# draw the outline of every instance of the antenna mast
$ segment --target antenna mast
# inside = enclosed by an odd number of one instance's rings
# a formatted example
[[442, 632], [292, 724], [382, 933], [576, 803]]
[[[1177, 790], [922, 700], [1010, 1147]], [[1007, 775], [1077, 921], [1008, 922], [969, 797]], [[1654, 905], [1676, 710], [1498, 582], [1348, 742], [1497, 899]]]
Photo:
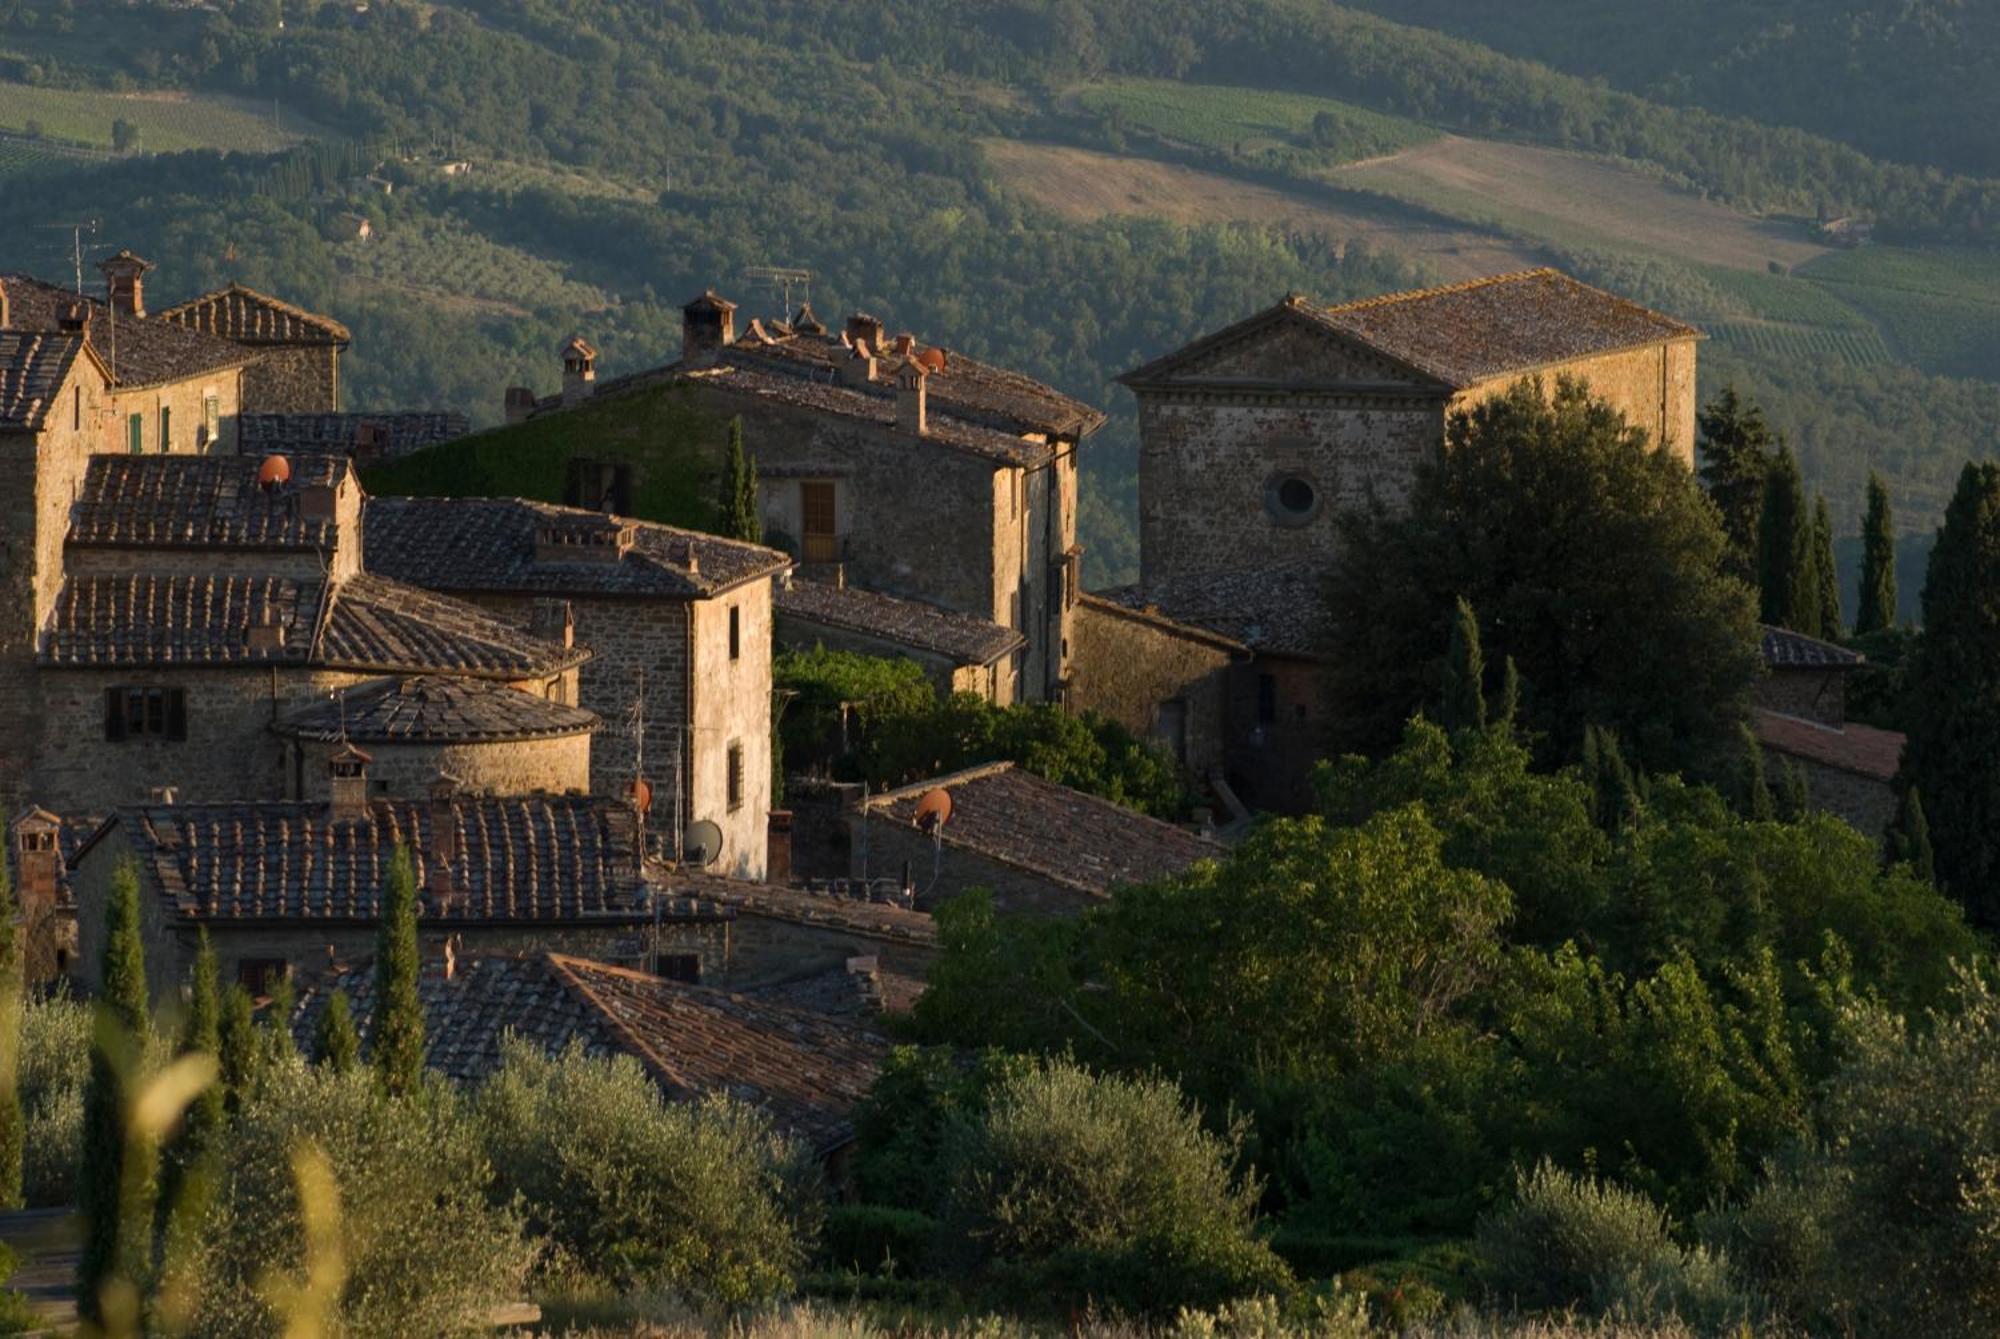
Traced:
[[75, 286], [74, 290], [81, 298], [84, 292], [81, 268], [84, 248], [81, 239], [86, 232], [95, 237], [99, 224], [95, 218], [78, 222], [37, 225], [44, 230], [68, 231], [72, 233], [72, 245]]
[[793, 314], [792, 288], [795, 284], [801, 286], [806, 304], [810, 302], [811, 271], [807, 269], [758, 265], [746, 267], [740, 272], [739, 281], [746, 283], [762, 283], [768, 285], [772, 294], [781, 297], [784, 321], [789, 322]]

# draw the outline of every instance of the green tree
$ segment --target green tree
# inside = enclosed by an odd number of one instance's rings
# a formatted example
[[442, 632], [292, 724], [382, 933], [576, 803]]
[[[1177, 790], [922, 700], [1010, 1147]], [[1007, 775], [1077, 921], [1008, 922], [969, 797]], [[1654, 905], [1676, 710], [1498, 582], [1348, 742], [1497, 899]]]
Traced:
[[1720, 513], [1729, 542], [1728, 562], [1733, 573], [1746, 581], [1754, 580], [1758, 570], [1758, 530], [1766, 481], [1782, 440], [1770, 429], [1759, 406], [1741, 399], [1733, 384], [1725, 387], [1716, 400], [1703, 407], [1697, 418], [1700, 477]]
[[79, 1203], [85, 1234], [77, 1269], [78, 1312], [93, 1323], [103, 1322], [108, 1292], [117, 1287], [143, 1288], [151, 1246], [155, 1181], [154, 1153], [132, 1129], [130, 1120], [147, 1021], [147, 993], [136, 868], [128, 859], [115, 870], [106, 900], [99, 994], [88, 1085], [85, 1094], [83, 1179]]
[[2000, 605], [1992, 596], [2000, 586], [2000, 463], [1966, 464], [1931, 554], [1923, 595], [1924, 625], [1910, 671], [1910, 711], [1904, 767], [1911, 782], [1921, 789], [1940, 885], [1964, 903], [1976, 923], [2000, 926], [2000, 769], [1993, 761], [2000, 756]]
[[1871, 471], [1868, 479], [1866, 512], [1863, 529], [1863, 552], [1860, 583], [1860, 597], [1853, 628], [1857, 636], [1895, 627], [1898, 598], [1896, 574], [1895, 534], [1888, 488], [1880, 477]]
[[1754, 821], [1771, 821], [1775, 816], [1775, 806], [1766, 771], [1764, 751], [1753, 730], [1746, 724], [1740, 730], [1739, 767], [1735, 799], [1737, 811], [1745, 818]]
[[[226, 1088], [222, 1082], [210, 1084], [191, 1102], [167, 1151], [163, 1171], [161, 1199], [172, 1213], [186, 1180], [198, 1163], [214, 1148], [226, 1114]], [[188, 1002], [177, 1047], [177, 1055], [206, 1054], [220, 1058], [222, 1050], [221, 1009], [219, 995], [219, 963], [205, 926], [198, 932], [197, 951], [189, 983]]]
[[[26, 1119], [21, 1093], [20, 1068], [25, 981], [23, 932], [6, 850], [0, 848], [0, 1208], [10, 1209], [22, 1206]], [[8, 832], [7, 816], [0, 812], [0, 836]]]
[[1341, 550], [1328, 577], [1329, 643], [1342, 649], [1328, 670], [1331, 731], [1337, 748], [1376, 752], [1391, 746], [1411, 711], [1437, 698], [1449, 615], [1460, 596], [1479, 612], [1486, 659], [1511, 656], [1533, 691], [1521, 706], [1525, 729], [1551, 754], [1574, 758], [1588, 723], [1615, 730], [1634, 764], [1652, 773], [1708, 762], [1729, 744], [1759, 670], [1750, 591], [1720, 570], [1727, 542], [1714, 510], [1684, 466], [1577, 383], [1564, 378], [1548, 399], [1529, 381], [1453, 420], [1447, 449], [1419, 471], [1407, 515], [1357, 514], [1343, 518]]
[[1897, 814], [1886, 838], [1891, 860], [1907, 864], [1915, 876], [1927, 882], [1934, 882], [1936, 877], [1935, 860], [1927, 822], [1918, 788], [1914, 783], [1905, 786], [1899, 801]]
[[338, 1073], [345, 1073], [357, 1066], [359, 1054], [359, 1038], [353, 1021], [351, 1007], [345, 989], [336, 989], [328, 999], [315, 1025], [314, 1060]]
[[1811, 521], [1805, 504], [1803, 484], [1796, 456], [1788, 447], [1782, 447], [1773, 463], [1765, 487], [1758, 529], [1758, 571], [1761, 596], [1760, 615], [1762, 622], [1814, 636], [1820, 635], [1817, 616], [1819, 592], [1812, 568]]
[[113, 149], [119, 153], [126, 153], [138, 148], [141, 137], [140, 128], [134, 123], [123, 118], [114, 118], [111, 129]]
[[1447, 730], [1482, 729], [1486, 726], [1487, 713], [1484, 692], [1484, 661], [1477, 619], [1471, 606], [1461, 597], [1457, 601], [1451, 618], [1444, 673], [1444, 692], [1440, 719]]
[[419, 988], [420, 965], [414, 869], [408, 848], [399, 846], [391, 859], [382, 898], [376, 954], [376, 1000], [371, 1048], [372, 1063], [385, 1090], [394, 1097], [410, 1094], [418, 1088], [424, 1063], [425, 1023]]
[[1831, 516], [1825, 496], [1821, 494], [1816, 497], [1812, 525], [1811, 543], [1813, 556], [1811, 569], [1815, 590], [1814, 602], [1819, 635], [1831, 639], [1841, 638], [1843, 630], [1838, 569], [1834, 548]]
[[227, 1113], [235, 1116], [260, 1087], [263, 1074], [264, 1050], [259, 1044], [253, 1002], [246, 987], [240, 981], [230, 986], [222, 996], [218, 1047], [219, 1075]]
[[1586, 728], [1581, 767], [1591, 787], [1593, 819], [1605, 832], [1615, 834], [1628, 828], [1638, 821], [1642, 806], [1638, 782], [1623, 755], [1623, 750], [1615, 733], [1590, 725]]
[[731, 419], [725, 463], [720, 482], [719, 510], [723, 519], [723, 533], [732, 538], [752, 543], [761, 543], [763, 538], [761, 511], [758, 505], [758, 486], [754, 460], [747, 457], [744, 449], [742, 419], [738, 416]]

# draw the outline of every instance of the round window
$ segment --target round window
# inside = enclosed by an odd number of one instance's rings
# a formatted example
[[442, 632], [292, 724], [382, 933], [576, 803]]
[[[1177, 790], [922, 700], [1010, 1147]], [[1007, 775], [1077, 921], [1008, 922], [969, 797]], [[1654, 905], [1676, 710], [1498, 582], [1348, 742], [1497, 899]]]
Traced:
[[1320, 496], [1313, 482], [1302, 475], [1287, 472], [1272, 476], [1266, 484], [1266, 507], [1273, 519], [1282, 525], [1292, 526], [1305, 524], [1315, 517], [1320, 507]]
[[1277, 490], [1277, 502], [1282, 510], [1303, 516], [1312, 510], [1316, 496], [1312, 486], [1304, 479], [1293, 477], [1280, 481]]

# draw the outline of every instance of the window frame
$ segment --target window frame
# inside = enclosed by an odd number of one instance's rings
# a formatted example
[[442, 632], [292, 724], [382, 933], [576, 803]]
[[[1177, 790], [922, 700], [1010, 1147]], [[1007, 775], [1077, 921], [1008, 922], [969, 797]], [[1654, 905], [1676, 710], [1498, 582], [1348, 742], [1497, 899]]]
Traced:
[[725, 797], [727, 811], [731, 813], [739, 812], [745, 803], [746, 771], [743, 746], [741, 740], [731, 740], [727, 746], [726, 755]]
[[183, 742], [187, 739], [186, 691], [181, 687], [152, 685], [117, 685], [106, 689], [105, 739], [109, 742], [152, 741]]

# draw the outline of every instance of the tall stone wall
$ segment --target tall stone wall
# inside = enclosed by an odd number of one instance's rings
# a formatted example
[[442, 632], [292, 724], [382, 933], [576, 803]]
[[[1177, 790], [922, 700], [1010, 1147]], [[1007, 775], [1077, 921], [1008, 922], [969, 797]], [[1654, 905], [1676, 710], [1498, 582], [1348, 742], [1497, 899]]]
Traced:
[[[131, 419], [138, 418], [142, 454], [235, 454], [237, 417], [241, 409], [242, 369], [231, 368], [180, 381], [119, 391], [113, 394], [109, 418], [99, 451], [114, 454], [130, 454]], [[215, 435], [207, 434], [206, 401], [212, 397], [217, 403]], [[167, 451], [161, 451], [162, 414], [165, 418]], [[93, 332], [93, 338], [102, 347], [100, 334]]]
[[286, 346], [270, 345], [252, 346], [262, 356], [244, 372], [244, 412], [259, 413], [291, 412], [308, 413], [331, 413], [339, 410], [338, 346], [330, 344]]
[[1186, 769], [1198, 777], [1225, 763], [1232, 651], [1213, 639], [1087, 596], [1077, 605], [1072, 705], [1098, 711], [1177, 756]]
[[1845, 723], [1846, 672], [1823, 669], [1779, 669], [1768, 672], [1756, 685], [1752, 692], [1755, 705], [1774, 711], [1829, 725], [1840, 726]]
[[[1696, 409], [1696, 342], [1691, 338], [1549, 366], [1534, 373], [1552, 393], [1559, 378], [1569, 376], [1586, 382], [1592, 394], [1619, 409], [1634, 426], [1644, 429], [1655, 446], [1663, 443], [1691, 469], [1693, 465]], [[1522, 378], [1519, 373], [1486, 381], [1458, 395], [1453, 402], [1453, 411], [1464, 410], [1504, 392]]]
[[[1296, 814], [1308, 810], [1315, 801], [1310, 779], [1317, 762], [1326, 755], [1324, 666], [1307, 658], [1264, 655], [1233, 667], [1229, 677], [1227, 776], [1238, 797], [1252, 807]], [[1272, 705], [1271, 720], [1264, 719], [1264, 704]]]
[[[694, 603], [694, 704], [689, 761], [689, 819], [715, 821], [725, 834], [721, 858], [708, 868], [739, 879], [763, 880], [768, 865], [768, 826], [771, 803], [771, 669], [772, 617], [771, 582], [749, 582], [725, 594]], [[728, 794], [730, 750], [740, 751], [741, 790], [733, 805]], [[736, 652], [732, 657], [729, 632], [733, 610], [737, 627]]]
[[[468, 793], [509, 796], [538, 793], [588, 793], [591, 735], [580, 733], [548, 738], [443, 744], [395, 744], [365, 740], [359, 745], [372, 756], [368, 774], [373, 794], [402, 799], [423, 799], [440, 773], [451, 776]], [[331, 797], [329, 761], [340, 746], [320, 741], [301, 741], [293, 745], [291, 771], [283, 793], [293, 799], [328, 801]]]

